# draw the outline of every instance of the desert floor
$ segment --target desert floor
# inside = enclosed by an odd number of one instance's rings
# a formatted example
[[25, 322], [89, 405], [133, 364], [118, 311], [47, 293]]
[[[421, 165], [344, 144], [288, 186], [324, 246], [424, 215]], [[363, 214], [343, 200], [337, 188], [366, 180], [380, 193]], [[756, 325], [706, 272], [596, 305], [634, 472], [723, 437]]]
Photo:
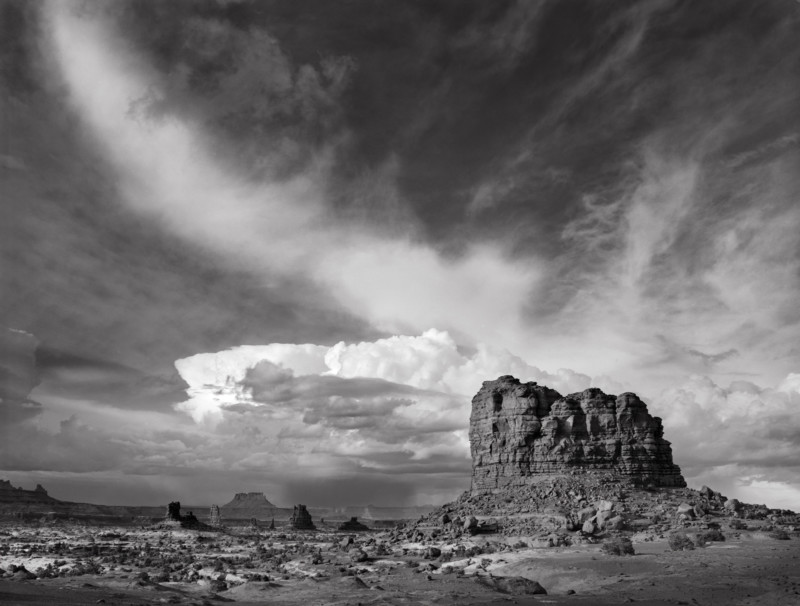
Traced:
[[[393, 546], [378, 556], [364, 544], [365, 561], [356, 562], [353, 552], [366, 535], [358, 536], [354, 545], [341, 545], [342, 535], [320, 533], [246, 537], [206, 535], [202, 540], [188, 531], [109, 531], [16, 529], [2, 535], [5, 554], [0, 556], [0, 604], [207, 604], [336, 605], [549, 604], [612, 605], [621, 603], [707, 605], [800, 604], [800, 540], [796, 534], [789, 540], [776, 540], [763, 531], [731, 533], [727, 540], [689, 551], [672, 551], [665, 539], [634, 540], [635, 556], [614, 556], [601, 553], [599, 545], [534, 549], [522, 548], [458, 559], [427, 559], [413, 544]], [[509, 595], [489, 586], [493, 577], [523, 577], [537, 581], [547, 590], [547, 595]], [[51, 578], [21, 578], [27, 574], [10, 572], [21, 565], [32, 572], [49, 565], [62, 572]], [[171, 569], [175, 573], [156, 575], [160, 569]], [[129, 553], [129, 558], [107, 555]], [[378, 545], [371, 532], [370, 545]], [[69, 571], [83, 566], [73, 577]], [[94, 571], [87, 561], [99, 565]]]

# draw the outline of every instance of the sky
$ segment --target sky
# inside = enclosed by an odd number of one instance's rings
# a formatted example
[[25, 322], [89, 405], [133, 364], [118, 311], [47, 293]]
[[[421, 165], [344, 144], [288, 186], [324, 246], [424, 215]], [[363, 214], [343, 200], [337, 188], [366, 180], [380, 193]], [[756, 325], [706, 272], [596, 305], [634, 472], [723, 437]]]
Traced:
[[569, 394], [595, 385], [609, 393], [636, 392], [660, 418], [687, 481], [751, 502], [800, 510], [800, 57], [800, 3], [792, 0], [698, 2], [671, 0], [453, 1], [196, 0], [0, 1], [0, 316], [1, 476], [28, 489], [41, 482], [57, 498], [113, 504], [226, 503], [235, 492], [263, 491], [274, 503], [409, 505], [445, 502], [470, 487], [468, 427], [471, 398], [484, 381], [510, 374]]

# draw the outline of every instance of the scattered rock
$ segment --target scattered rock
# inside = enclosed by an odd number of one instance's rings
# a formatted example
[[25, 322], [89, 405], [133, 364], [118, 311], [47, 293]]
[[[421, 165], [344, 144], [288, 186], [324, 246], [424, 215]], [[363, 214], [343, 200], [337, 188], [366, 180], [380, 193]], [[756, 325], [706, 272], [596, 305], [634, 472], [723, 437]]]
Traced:
[[740, 501], [734, 498], [726, 500], [724, 504], [724, 508], [729, 511], [736, 513], [740, 512], [742, 508], [742, 505]]
[[363, 562], [368, 560], [369, 558], [368, 554], [360, 548], [352, 548], [348, 553], [349, 558], [352, 562], [357, 563]]

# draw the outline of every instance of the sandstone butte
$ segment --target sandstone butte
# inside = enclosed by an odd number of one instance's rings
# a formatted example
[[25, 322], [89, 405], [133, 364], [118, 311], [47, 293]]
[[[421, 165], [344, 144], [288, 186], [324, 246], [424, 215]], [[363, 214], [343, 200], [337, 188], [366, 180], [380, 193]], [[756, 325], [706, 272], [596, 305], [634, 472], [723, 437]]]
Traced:
[[673, 463], [670, 443], [664, 439], [661, 419], [650, 415], [645, 404], [633, 393], [607, 395], [596, 387], [562, 397], [557, 391], [533, 382], [523, 383], [511, 376], [503, 376], [494, 381], [486, 381], [473, 399], [470, 423], [470, 440], [473, 465], [472, 494], [481, 494], [534, 484], [559, 475], [588, 472], [607, 472], [641, 488], [656, 487], [679, 488], [687, 486], [679, 467]]

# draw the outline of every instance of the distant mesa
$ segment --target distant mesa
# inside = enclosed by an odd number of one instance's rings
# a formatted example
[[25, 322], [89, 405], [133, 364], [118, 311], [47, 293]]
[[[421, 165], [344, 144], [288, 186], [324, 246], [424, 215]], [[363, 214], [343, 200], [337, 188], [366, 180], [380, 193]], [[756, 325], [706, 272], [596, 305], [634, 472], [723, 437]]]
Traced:
[[273, 509], [277, 507], [268, 500], [263, 492], [243, 492], [241, 493], [236, 493], [232, 501], [222, 506], [225, 509], [244, 509], [252, 507], [267, 507]]
[[502, 376], [496, 380], [485, 382], [473, 399], [470, 423], [470, 439], [473, 464], [472, 493], [481, 493], [530, 484], [552, 475], [597, 471], [611, 472], [641, 487], [685, 487], [686, 483], [678, 466], [673, 463], [670, 443], [664, 439], [661, 419], [650, 415], [645, 404], [633, 393], [625, 393], [619, 396], [608, 395], [595, 387], [562, 397], [557, 391], [533, 382], [523, 383], [511, 376]]
[[38, 483], [34, 490], [27, 490], [13, 486], [9, 480], [0, 480], [0, 504], [13, 505], [22, 507], [27, 506], [49, 506], [60, 502], [48, 495], [47, 491]]
[[263, 520], [267, 520], [274, 517], [278, 508], [266, 498], [263, 492], [244, 492], [236, 494], [232, 500], [219, 508], [219, 513], [222, 518], [230, 520], [249, 520], [252, 518]]
[[351, 517], [350, 521], [343, 522], [338, 528], [339, 531], [359, 532], [371, 530], [367, 526], [362, 523], [358, 521], [357, 517]]

